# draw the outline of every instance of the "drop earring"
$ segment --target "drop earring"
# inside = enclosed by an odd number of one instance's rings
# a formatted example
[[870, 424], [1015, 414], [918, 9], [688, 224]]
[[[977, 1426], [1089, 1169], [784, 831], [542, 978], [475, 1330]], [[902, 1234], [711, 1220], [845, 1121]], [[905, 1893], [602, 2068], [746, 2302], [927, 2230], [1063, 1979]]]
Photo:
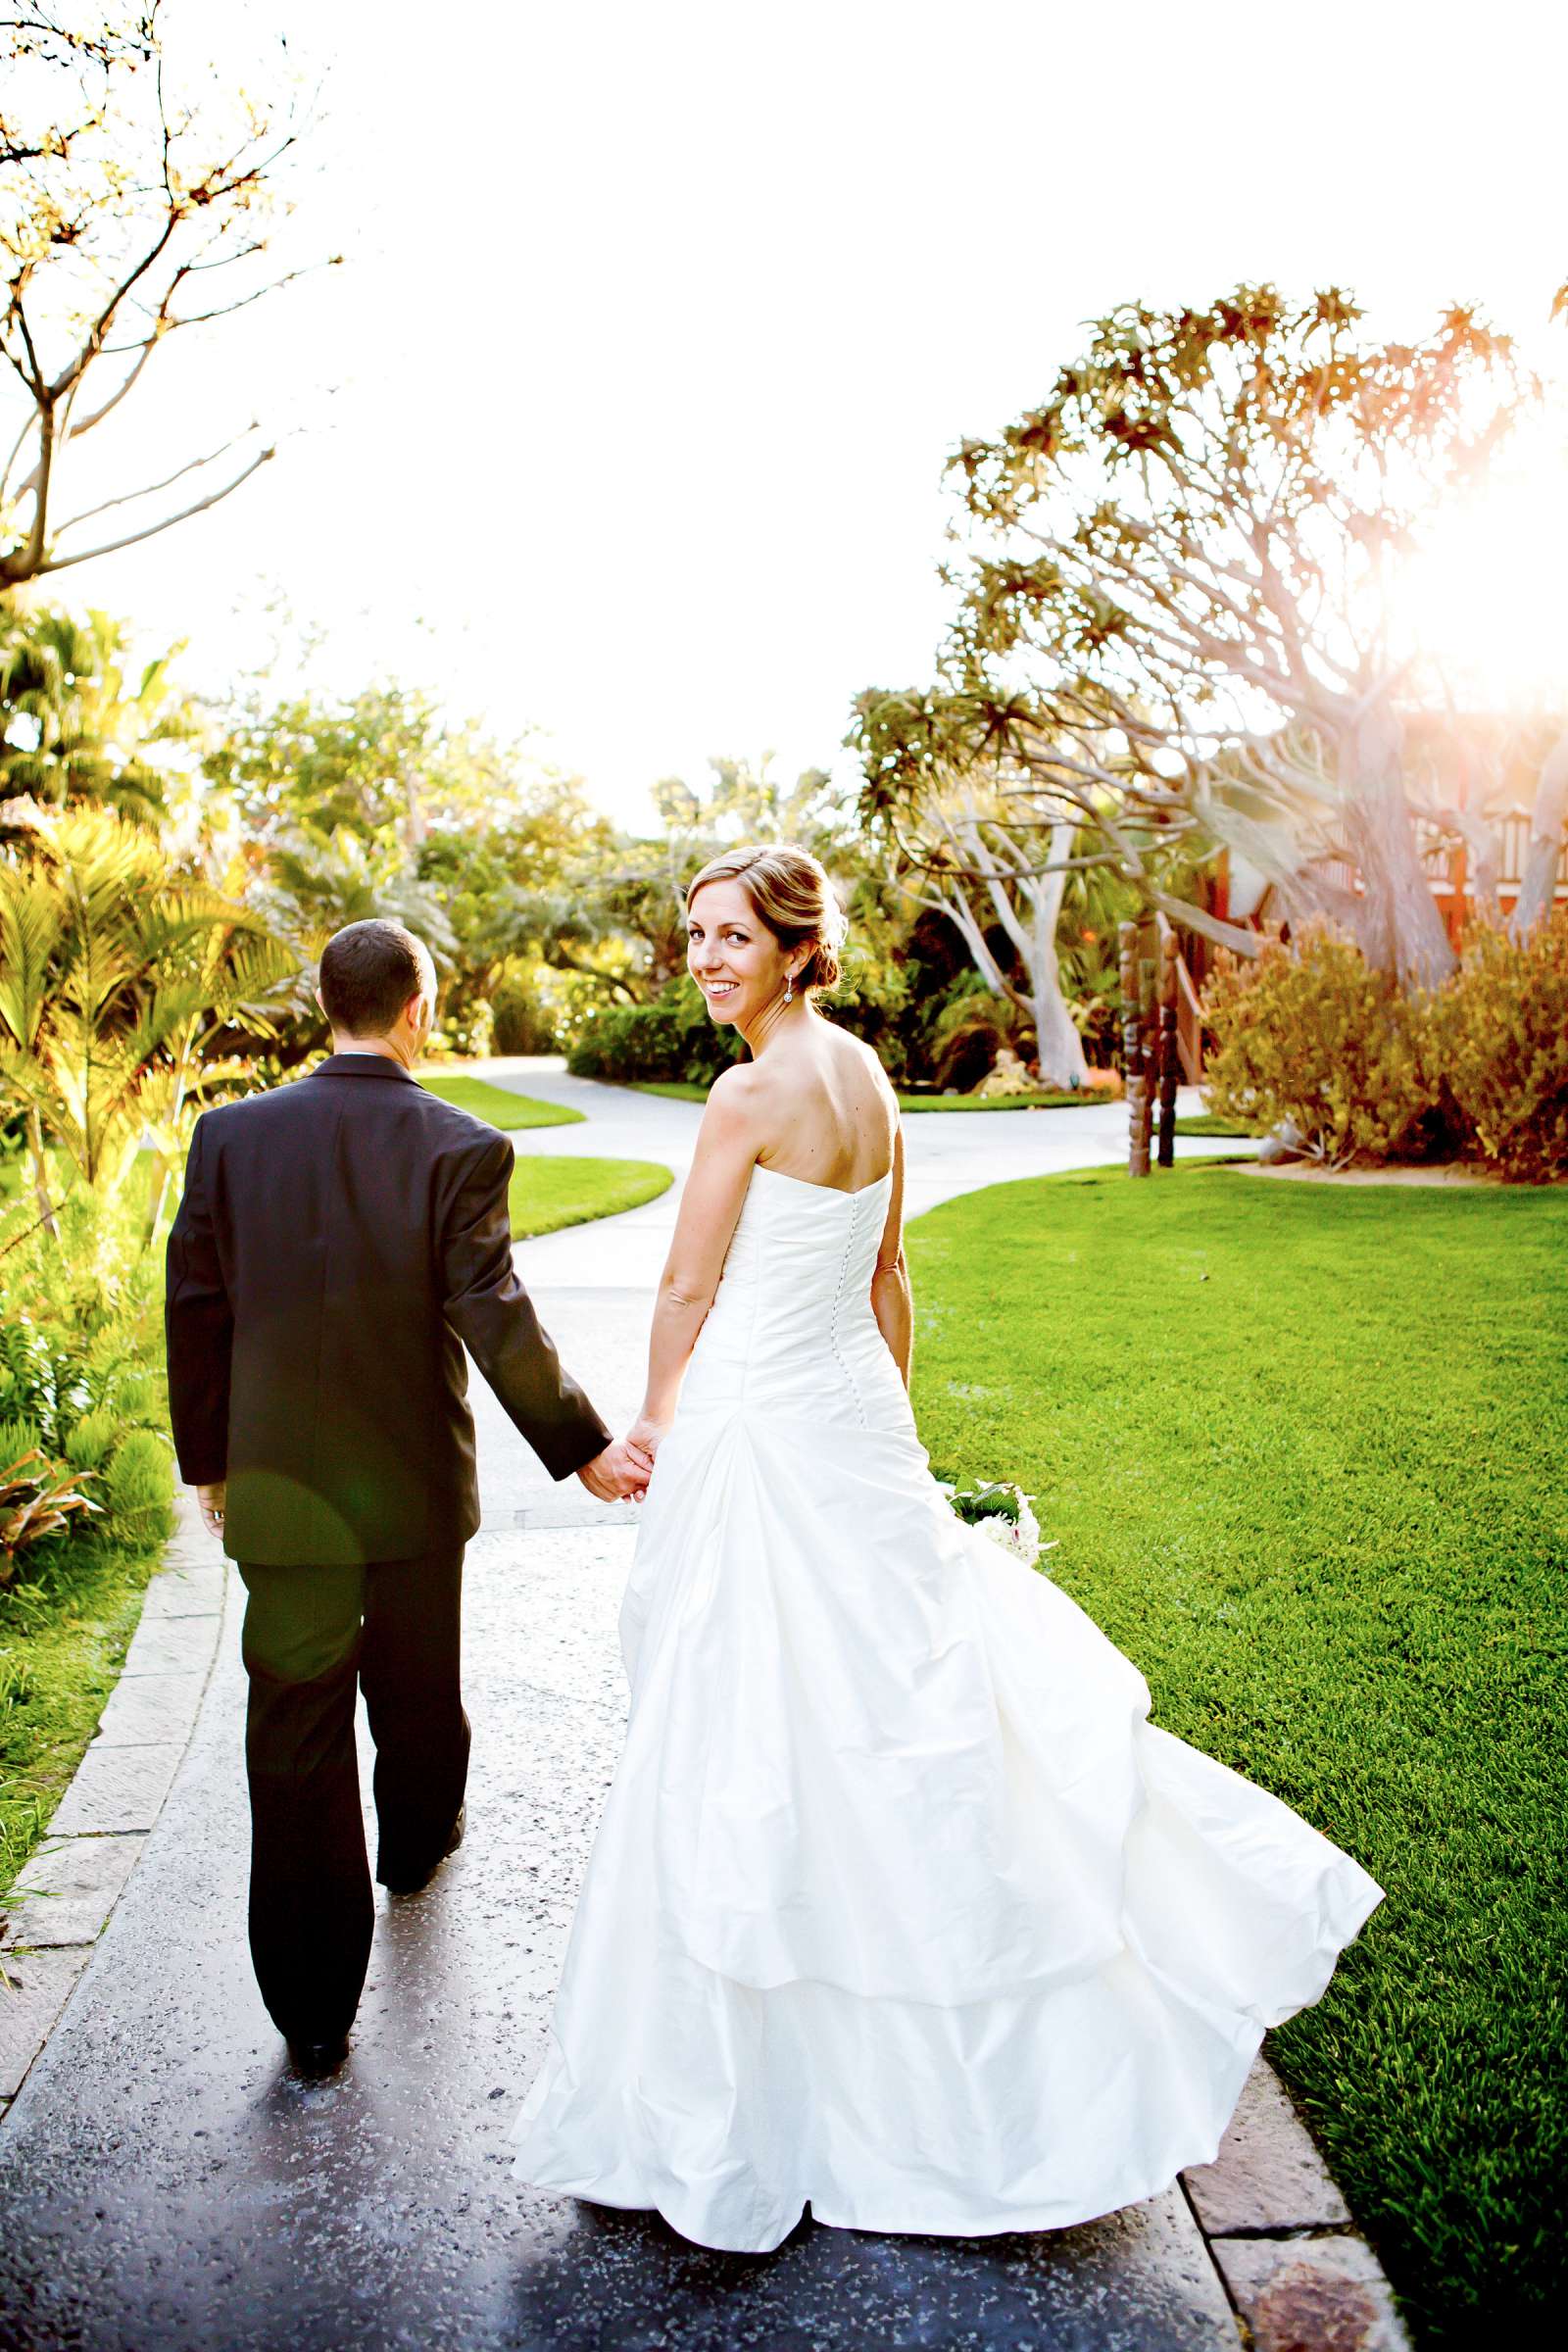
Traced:
[[793, 1002], [793, 971], [787, 975], [786, 993], [784, 1001], [787, 1005]]

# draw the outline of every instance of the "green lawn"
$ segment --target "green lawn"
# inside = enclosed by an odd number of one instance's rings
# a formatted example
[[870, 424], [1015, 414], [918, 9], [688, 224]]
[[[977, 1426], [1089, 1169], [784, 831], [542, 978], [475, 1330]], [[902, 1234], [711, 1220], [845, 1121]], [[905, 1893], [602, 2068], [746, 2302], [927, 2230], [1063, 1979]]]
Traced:
[[420, 1083], [442, 1099], [502, 1130], [510, 1131], [582, 1122], [584, 1114], [577, 1109], [541, 1101], [498, 1087], [465, 1073], [420, 1072]]
[[1235, 1119], [1208, 1112], [1201, 1112], [1177, 1117], [1175, 1133], [1185, 1136], [1256, 1139], [1257, 1130]]
[[639, 1160], [518, 1153], [511, 1187], [510, 1201], [514, 1238], [521, 1239], [614, 1214], [639, 1205], [666, 1191], [673, 1179], [671, 1170], [663, 1164]]
[[1271, 2037], [1271, 2055], [1301, 2103], [1427, 2344], [1532, 2343], [1563, 2269], [1558, 2204], [1565, 2146], [1562, 1680], [1568, 1518], [1568, 1191], [1473, 1193], [1260, 1186], [1208, 1163], [1141, 1183], [1109, 1171], [1004, 1185], [930, 1211], [907, 1234], [916, 1307], [915, 1402], [934, 1466], [1016, 1478], [1038, 1494], [1054, 1575], [1149, 1675], [1161, 1723], [1274, 1790], [1372, 1870], [1389, 1895], [1319, 2006]]
[[[1104, 1095], [1092, 1090], [1073, 1092], [1039, 1092], [1021, 1096], [978, 1099], [973, 1097], [896, 1093], [901, 1111], [994, 1111], [1026, 1109], [1038, 1107], [1078, 1107], [1106, 1099]], [[705, 1102], [710, 1088], [708, 1082], [632, 1082], [633, 1090], [677, 1100]]]
[[[661, 1195], [673, 1181], [669, 1167], [650, 1161], [521, 1152], [517, 1155], [509, 1195], [514, 1239], [520, 1240], [622, 1212]], [[462, 1074], [427, 1078], [421, 1081], [442, 1098], [504, 1130], [582, 1122], [581, 1111], [536, 1102]]]
[[7, 1887], [33, 1849], [79, 1763], [114, 1686], [140, 1615], [144, 1591], [162, 1551], [139, 1554], [86, 1545], [72, 1548], [70, 1569], [54, 1570], [48, 1584], [0, 1600], [0, 1889]]

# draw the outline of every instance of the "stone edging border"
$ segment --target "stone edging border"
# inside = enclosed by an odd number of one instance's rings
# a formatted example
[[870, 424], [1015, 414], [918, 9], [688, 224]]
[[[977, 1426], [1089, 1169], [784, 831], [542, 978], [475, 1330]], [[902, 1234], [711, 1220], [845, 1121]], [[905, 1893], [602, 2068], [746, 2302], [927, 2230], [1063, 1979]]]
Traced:
[[1255, 2063], [1214, 2164], [1184, 2172], [1180, 2183], [1219, 2278], [1250, 2345], [1263, 2352], [1289, 2346], [1312, 2352], [1409, 2352], [1409, 2340], [1378, 2258], [1356, 2230], [1348, 2204], [1273, 2069], [1260, 2057]]
[[188, 1745], [218, 1651], [228, 1582], [228, 1563], [202, 1526], [193, 1494], [176, 1488], [174, 1532], [146, 1590], [143, 1610], [121, 1673], [92, 1739], [38, 1848], [22, 1870], [6, 1902], [7, 1922], [0, 1952], [9, 1986], [0, 1982], [0, 2125], [91, 1958], [95, 1943], [152, 1830]]

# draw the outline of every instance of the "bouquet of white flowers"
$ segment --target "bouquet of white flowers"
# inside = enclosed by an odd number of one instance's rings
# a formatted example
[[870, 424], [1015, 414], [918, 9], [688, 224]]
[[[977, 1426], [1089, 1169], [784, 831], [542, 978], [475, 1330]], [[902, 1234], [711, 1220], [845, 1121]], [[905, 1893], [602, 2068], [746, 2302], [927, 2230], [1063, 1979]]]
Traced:
[[1055, 1547], [1055, 1543], [1044, 1544], [1032, 1506], [1035, 1497], [1025, 1494], [1017, 1485], [1006, 1482], [970, 1479], [956, 1482], [936, 1481], [956, 1514], [1029, 1567], [1039, 1566], [1043, 1552]]

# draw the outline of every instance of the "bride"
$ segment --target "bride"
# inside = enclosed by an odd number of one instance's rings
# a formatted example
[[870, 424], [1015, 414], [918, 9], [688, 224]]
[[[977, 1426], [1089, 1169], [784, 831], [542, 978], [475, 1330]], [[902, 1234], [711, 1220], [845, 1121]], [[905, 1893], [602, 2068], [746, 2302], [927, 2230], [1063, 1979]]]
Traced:
[[1062, 2228], [1158, 2193], [1183, 2168], [1212, 2159], [1265, 2030], [1322, 1995], [1336, 1958], [1381, 1898], [1371, 1878], [1276, 1799], [1151, 1725], [1143, 1678], [1060, 1590], [956, 1517], [929, 1469], [908, 1403], [912, 1307], [902, 1244], [904, 1158], [895, 1097], [872, 1052], [816, 1012], [813, 994], [836, 983], [843, 919], [817, 861], [795, 848], [760, 848], [715, 858], [688, 888], [689, 963], [715, 1021], [735, 1025], [752, 1051], [711, 1088], [653, 1319], [645, 1408], [630, 1437], [655, 1456], [620, 1623], [631, 1694], [629, 1729], [574, 1916], [547, 2054], [514, 2129], [522, 2180], [612, 2206], [659, 2209], [688, 2239], [736, 2252], [771, 2250], [801, 2220], [868, 2230], [958, 2234]]

